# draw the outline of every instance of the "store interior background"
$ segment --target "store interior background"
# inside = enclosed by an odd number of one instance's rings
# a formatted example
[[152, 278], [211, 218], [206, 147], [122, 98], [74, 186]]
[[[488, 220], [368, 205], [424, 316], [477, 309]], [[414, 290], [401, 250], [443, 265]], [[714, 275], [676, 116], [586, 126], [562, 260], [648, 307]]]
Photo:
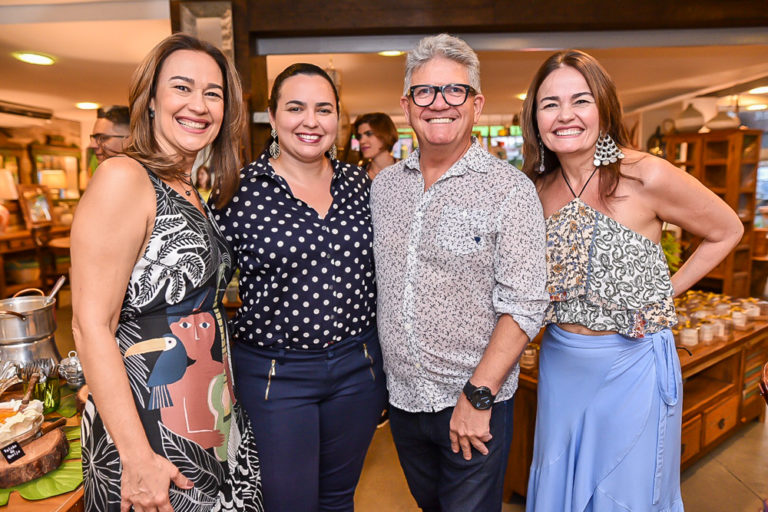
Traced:
[[[711, 27], [673, 30], [538, 32], [506, 34], [462, 34], [480, 55], [482, 84], [487, 101], [480, 125], [512, 127], [523, 102], [517, 96], [525, 91], [535, 70], [548, 55], [560, 48], [577, 47], [596, 56], [616, 81], [629, 127], [640, 147], [666, 119], [675, 119], [691, 102], [708, 120], [721, 110], [739, 114], [742, 124], [768, 132], [768, 110], [747, 110], [752, 105], [768, 105], [768, 92], [759, 96], [746, 92], [759, 86], [768, 86], [768, 29], [764, 27]], [[50, 120], [0, 113], [0, 144], [45, 143], [49, 135], [66, 145], [76, 145], [82, 152], [79, 172], [86, 171], [90, 159], [86, 149], [96, 113], [75, 108], [75, 102], [92, 101], [103, 105], [126, 104], [129, 78], [138, 63], [155, 44], [172, 32], [171, 3], [167, 0], [1, 0], [0, 5], [0, 102], [11, 102], [49, 111]], [[376, 35], [325, 38], [311, 37], [283, 37], [261, 42], [258, 50], [267, 56], [267, 75], [270, 82], [285, 66], [301, 60], [337, 70], [341, 79], [341, 99], [345, 116], [352, 122], [358, 114], [376, 111], [388, 113], [401, 128], [406, 128], [399, 105], [405, 56], [382, 57], [377, 50], [409, 50], [422, 34]], [[752, 424], [683, 474], [683, 492], [688, 510], [719, 511], [754, 511], [768, 495], [768, 431], [763, 424]], [[378, 431], [370, 451], [356, 501], [361, 511], [416, 511], [399, 468], [387, 427]], [[37, 51], [55, 56], [58, 63], [49, 67], [28, 65], [11, 58], [11, 51]], [[768, 199], [768, 133], [764, 133], [758, 177], [758, 200]], [[66, 335], [70, 311], [61, 311], [61, 334], [56, 340], [68, 349], [71, 339]], [[505, 510], [523, 510], [519, 503], [505, 505]], [[83, 182], [72, 181], [75, 195]]]

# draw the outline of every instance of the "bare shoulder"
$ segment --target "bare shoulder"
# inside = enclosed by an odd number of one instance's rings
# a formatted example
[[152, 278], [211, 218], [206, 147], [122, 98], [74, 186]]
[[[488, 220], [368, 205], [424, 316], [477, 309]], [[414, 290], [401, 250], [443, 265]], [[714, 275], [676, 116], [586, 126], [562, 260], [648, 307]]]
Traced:
[[127, 202], [136, 203], [154, 196], [151, 183], [147, 176], [147, 171], [139, 162], [129, 157], [122, 156], [108, 159], [99, 165], [89, 183], [81, 203], [89, 204], [93, 202], [101, 204], [109, 203], [113, 204]]
[[636, 178], [636, 180], [623, 180], [627, 182], [633, 181], [632, 185], [649, 193], [655, 194], [681, 182], [687, 182], [692, 178], [666, 160], [644, 152], [624, 149], [625, 158], [622, 162], [621, 171], [623, 175], [629, 178]]

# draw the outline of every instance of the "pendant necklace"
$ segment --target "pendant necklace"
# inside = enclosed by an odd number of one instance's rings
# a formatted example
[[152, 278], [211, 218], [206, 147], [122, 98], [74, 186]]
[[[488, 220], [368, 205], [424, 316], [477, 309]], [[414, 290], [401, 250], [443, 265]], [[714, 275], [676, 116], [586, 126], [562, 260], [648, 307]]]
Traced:
[[180, 183], [189, 187], [191, 188], [188, 190], [182, 186], [182, 188], [187, 197], [191, 196], [191, 191], [194, 187], [190, 179], [179, 178]]

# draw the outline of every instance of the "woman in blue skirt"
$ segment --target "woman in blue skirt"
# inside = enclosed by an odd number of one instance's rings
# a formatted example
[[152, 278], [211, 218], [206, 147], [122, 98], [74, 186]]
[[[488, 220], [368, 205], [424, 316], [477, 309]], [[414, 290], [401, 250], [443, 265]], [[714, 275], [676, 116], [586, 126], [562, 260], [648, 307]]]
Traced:
[[[682, 385], [680, 366], [670, 328], [677, 321], [672, 297], [685, 291], [717, 265], [740, 240], [743, 228], [738, 216], [719, 198], [691, 176], [662, 159], [631, 149], [622, 122], [620, 105], [612, 79], [592, 56], [576, 50], [565, 50], [548, 57], [534, 77], [523, 105], [524, 169], [535, 182], [546, 218], [549, 307], [544, 320], [548, 325], [541, 347], [535, 444], [527, 497], [527, 512], [649, 511], [682, 512], [679, 480]], [[663, 222], [671, 222], [704, 239], [695, 252], [671, 279], [660, 243]]]

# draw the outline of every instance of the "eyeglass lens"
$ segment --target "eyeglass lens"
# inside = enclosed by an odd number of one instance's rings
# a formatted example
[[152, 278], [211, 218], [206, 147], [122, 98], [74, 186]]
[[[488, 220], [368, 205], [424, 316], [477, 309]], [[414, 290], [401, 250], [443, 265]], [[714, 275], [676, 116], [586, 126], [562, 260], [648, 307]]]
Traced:
[[438, 90], [442, 94], [444, 101], [451, 106], [460, 106], [466, 101], [471, 87], [465, 84], [446, 84], [441, 86], [423, 85], [415, 86], [411, 88], [412, 99], [417, 106], [425, 107], [430, 105], [436, 100]]

